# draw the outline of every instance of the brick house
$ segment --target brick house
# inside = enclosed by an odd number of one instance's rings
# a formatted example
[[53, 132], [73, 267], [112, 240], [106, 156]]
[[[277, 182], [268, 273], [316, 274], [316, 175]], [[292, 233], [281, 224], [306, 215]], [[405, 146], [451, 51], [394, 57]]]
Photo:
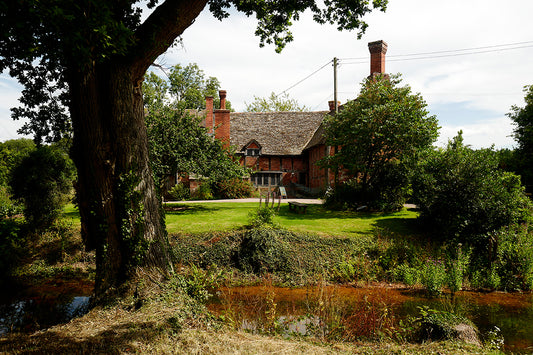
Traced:
[[[334, 174], [318, 166], [316, 162], [332, 152], [332, 148], [325, 145], [323, 123], [325, 116], [335, 114], [334, 101], [329, 101], [329, 110], [312, 112], [247, 112], [235, 113], [226, 109], [226, 91], [219, 91], [221, 105], [220, 109], [213, 109], [213, 97], [206, 97], [206, 113], [205, 126], [211, 134], [214, 130], [215, 138], [222, 140], [227, 146], [235, 146], [241, 165], [252, 168], [251, 182], [257, 187], [278, 186], [285, 186], [290, 194], [295, 194], [299, 192], [318, 193], [334, 182]], [[370, 54], [370, 76], [385, 73], [385, 56], [387, 49], [387, 44], [382, 41], [368, 43]]]

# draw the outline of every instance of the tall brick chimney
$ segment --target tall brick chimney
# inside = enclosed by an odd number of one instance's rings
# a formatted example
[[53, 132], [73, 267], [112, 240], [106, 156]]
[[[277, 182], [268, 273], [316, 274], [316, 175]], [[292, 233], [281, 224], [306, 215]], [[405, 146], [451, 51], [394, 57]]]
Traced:
[[213, 103], [213, 97], [211, 96], [207, 96], [205, 97], [206, 103], [206, 111], [205, 126], [207, 129], [209, 134], [212, 134], [214, 125], [213, 118], [213, 112], [214, 108]]
[[368, 43], [368, 47], [371, 55], [370, 62], [370, 76], [373, 76], [377, 74], [385, 74], [385, 56], [387, 51], [388, 45], [383, 40]]
[[215, 122], [215, 138], [221, 140], [224, 144], [225, 147], [229, 147], [230, 143], [230, 110], [226, 109], [226, 90], [219, 90], [220, 104], [220, 109], [214, 110]]

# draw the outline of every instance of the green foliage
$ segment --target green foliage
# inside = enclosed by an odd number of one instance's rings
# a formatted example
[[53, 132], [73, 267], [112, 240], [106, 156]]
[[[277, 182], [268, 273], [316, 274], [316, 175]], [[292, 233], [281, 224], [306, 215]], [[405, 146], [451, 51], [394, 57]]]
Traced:
[[463, 316], [450, 312], [431, 309], [427, 307], [420, 307], [420, 317], [416, 320], [419, 324], [419, 341], [436, 340], [456, 340], [461, 337], [456, 328], [457, 325], [463, 324], [469, 326], [473, 331], [473, 333], [477, 339], [478, 331], [476, 327], [470, 320]]
[[35, 145], [33, 141], [29, 139], [22, 139], [8, 140], [0, 144], [0, 187], [9, 185], [9, 177], [13, 168], [19, 164], [22, 159], [35, 149]]
[[26, 252], [26, 241], [20, 221], [12, 219], [6, 219], [0, 218], [0, 285], [7, 280], [7, 277], [11, 275], [11, 271], [19, 264], [19, 260]]
[[[216, 78], [203, 79], [203, 73], [196, 64], [191, 64], [184, 68], [178, 65], [172, 68], [168, 82], [153, 73], [147, 75], [143, 84], [145, 106], [148, 112], [145, 117], [149, 143], [150, 162], [156, 181], [161, 189], [165, 184], [164, 179], [168, 176], [174, 176], [179, 173], [197, 174], [215, 181], [239, 178], [246, 174], [246, 170], [233, 160], [231, 150], [224, 147], [222, 142], [213, 138], [202, 124], [202, 118], [186, 110], [192, 108], [205, 108], [205, 94], [211, 94], [218, 89]], [[162, 191], [164, 196], [168, 191]], [[188, 83], [189, 78], [194, 82]]]
[[268, 98], [263, 98], [254, 96], [254, 101], [250, 104], [246, 104], [246, 108], [245, 111], [252, 112], [275, 112], [304, 111], [310, 111], [306, 106], [300, 106], [296, 100], [289, 97], [288, 93], [276, 95], [273, 91]]
[[447, 149], [428, 152], [420, 162], [413, 179], [413, 196], [421, 212], [421, 220], [425, 222], [435, 235], [448, 240], [453, 238], [458, 242], [474, 244], [480, 246], [487, 246], [486, 239], [480, 236], [508, 225], [528, 220], [531, 214], [531, 203], [525, 195], [519, 179], [516, 175], [499, 169], [497, 155], [492, 149], [473, 150], [463, 145], [461, 131], [459, 135], [449, 142]]
[[337, 282], [344, 283], [348, 283], [356, 281], [369, 281], [376, 277], [376, 273], [374, 269], [374, 264], [365, 253], [359, 257], [355, 257], [343, 260], [331, 269], [331, 278]]
[[64, 151], [54, 146], [42, 146], [33, 151], [25, 158], [13, 169], [10, 183], [12, 188], [14, 197], [22, 199], [24, 207], [24, 214], [28, 223], [35, 229], [40, 230], [47, 228], [56, 220], [62, 208], [66, 203], [70, 197], [72, 192], [72, 185], [75, 175], [73, 164]]
[[[174, 109], [205, 109], [205, 96], [214, 96], [214, 104], [217, 108], [221, 102], [217, 95], [220, 88], [220, 81], [215, 77], [209, 77], [206, 79], [204, 73], [196, 63], [191, 63], [185, 66], [178, 64], [170, 68], [169, 73], [165, 76], [168, 80], [164, 79], [152, 72], [146, 75], [143, 84], [143, 89], [145, 104], [149, 112], [159, 109], [164, 106], [168, 106]], [[226, 108], [231, 110], [231, 103], [226, 100]]]
[[[500, 279], [501, 288], [512, 291], [517, 290], [533, 290], [533, 233], [530, 227], [524, 225], [520, 226], [516, 226], [505, 227], [493, 234], [497, 241], [497, 254], [493, 264], [491, 271], [495, 273], [491, 278], [495, 280]], [[493, 287], [495, 290], [499, 287]]]
[[511, 112], [506, 115], [511, 118], [515, 126], [513, 133], [513, 135], [518, 145], [516, 153], [518, 164], [518, 173], [521, 175], [523, 184], [527, 186], [528, 190], [533, 189], [533, 106], [533, 85], [524, 86], [525, 98], [525, 107], [511, 106]]
[[215, 265], [212, 265], [205, 270], [196, 266], [191, 264], [186, 274], [175, 275], [170, 282], [170, 284], [180, 288], [190, 297], [200, 302], [204, 303], [213, 295], [215, 290], [219, 285], [224, 275], [224, 270], [219, 268]]
[[404, 283], [409, 286], [413, 286], [418, 283], [420, 278], [419, 274], [418, 269], [410, 266], [406, 263], [400, 265], [394, 269], [394, 275], [395, 279]]
[[429, 258], [423, 265], [420, 271], [420, 276], [422, 285], [423, 285], [428, 293], [433, 296], [436, 296], [440, 294], [446, 282], [446, 271], [445, 264], [439, 259], [433, 259]]
[[425, 102], [419, 94], [412, 94], [409, 86], [400, 87], [401, 80], [399, 76], [382, 76], [365, 80], [360, 94], [357, 99], [345, 105], [342, 111], [326, 120], [325, 128], [327, 145], [338, 147], [334, 155], [326, 157], [322, 162], [323, 165], [341, 174], [341, 178], [355, 188], [352, 194], [345, 196], [341, 193], [335, 194], [335, 198], [354, 204], [365, 205], [382, 210], [392, 210], [402, 206], [409, 193], [409, 173], [416, 161], [417, 155], [423, 150], [429, 148], [438, 136], [438, 126], [435, 116], [429, 116]]
[[204, 181], [198, 186], [197, 190], [193, 193], [192, 197], [195, 199], [200, 200], [208, 200], [213, 199], [213, 193], [210, 185], [209, 182]]
[[285, 270], [287, 267], [288, 249], [284, 237], [289, 233], [285, 231], [271, 228], [266, 228], [262, 227], [249, 230], [245, 232], [237, 259], [238, 264], [241, 269], [248, 272], [263, 273]]
[[249, 226], [253, 228], [258, 228], [268, 226], [275, 226], [274, 218], [276, 214], [275, 211], [267, 206], [262, 206], [254, 210], [250, 211], [249, 216]]
[[224, 199], [234, 199], [247, 198], [252, 196], [254, 189], [253, 184], [247, 180], [243, 180], [242, 178], [234, 178], [232, 179], [227, 179], [215, 182], [214, 182], [216, 194], [217, 197]]
[[0, 219], [7, 217], [11, 217], [15, 215], [23, 212], [22, 206], [12, 199], [8, 191], [7, 187], [0, 186]]
[[469, 265], [470, 251], [466, 252], [462, 250], [461, 246], [459, 246], [456, 257], [449, 259], [446, 266], [447, 272], [447, 283], [449, 288], [452, 293], [454, 293], [462, 289], [464, 279], [466, 275], [467, 269]]
[[190, 198], [190, 189], [186, 185], [182, 183], [178, 183], [169, 190], [167, 194], [168, 194], [169, 198], [174, 201], [179, 201], [186, 200]]

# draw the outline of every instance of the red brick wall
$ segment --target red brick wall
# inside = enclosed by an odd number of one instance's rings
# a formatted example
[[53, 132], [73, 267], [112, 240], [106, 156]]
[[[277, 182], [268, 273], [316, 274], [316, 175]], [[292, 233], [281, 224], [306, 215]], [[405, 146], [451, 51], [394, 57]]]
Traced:
[[230, 141], [230, 110], [224, 110], [220, 109], [214, 111], [215, 117], [215, 125], [216, 129], [215, 134], [215, 138], [221, 140], [224, 144], [225, 147], [229, 147]]

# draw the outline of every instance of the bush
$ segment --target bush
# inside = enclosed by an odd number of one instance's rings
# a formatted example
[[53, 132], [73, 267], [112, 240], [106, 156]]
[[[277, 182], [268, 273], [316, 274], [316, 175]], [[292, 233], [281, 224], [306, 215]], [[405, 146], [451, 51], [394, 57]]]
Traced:
[[421, 271], [421, 281], [426, 290], [430, 295], [435, 296], [440, 294], [445, 284], [446, 280], [446, 269], [444, 264], [441, 260], [437, 259], [428, 259], [424, 264]]
[[266, 226], [275, 226], [274, 219], [275, 215], [275, 211], [267, 206], [263, 206], [249, 212], [249, 226], [253, 228], [258, 228]]
[[461, 131], [448, 146], [446, 150], [436, 150], [428, 153], [420, 163], [413, 179], [413, 196], [421, 212], [420, 218], [439, 236], [444, 239], [481, 246], [487, 244], [487, 240], [478, 238], [502, 227], [528, 220], [531, 215], [531, 202], [524, 193], [519, 177], [511, 173], [498, 169], [498, 155], [491, 149], [473, 150], [463, 145]]
[[23, 211], [22, 206], [15, 201], [13, 201], [6, 187], [0, 186], [0, 220], [7, 217], [11, 217], [22, 212]]
[[213, 195], [211, 187], [209, 183], [204, 181], [200, 184], [198, 188], [192, 195], [192, 197], [198, 200], [208, 200], [213, 199]]
[[73, 163], [63, 151], [57, 147], [47, 146], [43, 146], [31, 152], [31, 153], [20, 162], [20, 164], [13, 169], [10, 183], [13, 191], [13, 195], [23, 201], [24, 209], [24, 214], [28, 223], [35, 229], [40, 230], [45, 229], [51, 225], [56, 219], [65, 203], [67, 202], [72, 190], [72, 184], [75, 174]]
[[239, 251], [238, 260], [239, 265], [242, 270], [250, 272], [261, 273], [280, 271], [287, 269], [288, 256], [287, 255], [288, 248], [284, 240], [289, 232], [281, 230], [269, 228], [257, 228], [246, 231]]
[[175, 201], [179, 201], [186, 200], [190, 198], [190, 189], [182, 183], [178, 183], [169, 190], [167, 194], [169, 198]]
[[238, 178], [223, 180], [216, 183], [216, 194], [219, 198], [228, 199], [232, 199], [247, 198], [252, 196], [254, 187], [249, 181]]
[[18, 261], [24, 254], [26, 241], [21, 230], [21, 226], [19, 221], [11, 219], [0, 219], [0, 285], [2, 285], [2, 281], [5, 281], [15, 266], [18, 265]]

